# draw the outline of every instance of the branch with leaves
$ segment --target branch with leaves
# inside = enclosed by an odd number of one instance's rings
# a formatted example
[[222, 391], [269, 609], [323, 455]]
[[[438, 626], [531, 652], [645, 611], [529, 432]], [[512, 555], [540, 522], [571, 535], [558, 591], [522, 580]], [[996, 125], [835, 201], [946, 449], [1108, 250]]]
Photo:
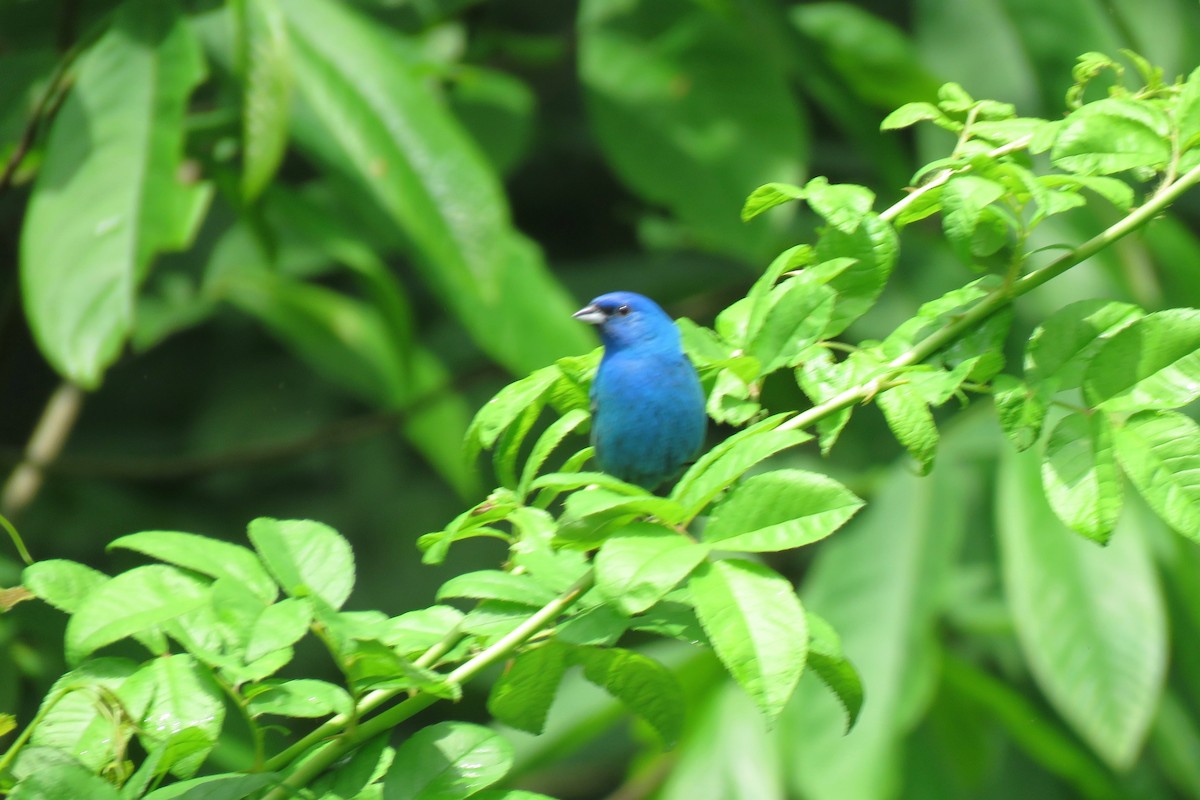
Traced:
[[[778, 717], [808, 669], [838, 698], [852, 727], [864, 702], [862, 685], [831, 624], [805, 608], [790, 582], [761, 557], [813, 544], [835, 533], [865, 505], [850, 489], [823, 473], [772, 464], [773, 457], [814, 440], [828, 453], [860, 404], [873, 403], [922, 471], [932, 467], [940, 437], [933, 410], [976, 393], [990, 396], [1000, 425], [1018, 449], [1040, 448], [1045, 496], [1063, 523], [1091, 539], [1107, 543], [1120, 510], [1122, 473], [1166, 523], [1193, 540], [1200, 528], [1200, 428], [1177, 410], [1200, 397], [1200, 312], [1186, 308], [1147, 313], [1131, 305], [1090, 299], [1056, 311], [1025, 341], [1023, 374], [1003, 373], [1013, 302], [1145, 225], [1200, 180], [1200, 73], [1170, 85], [1137, 60], [1144, 85], [1083, 103], [1089, 82], [1116, 63], [1092, 54], [1081, 60], [1071, 113], [1060, 121], [1020, 118], [1008, 104], [975, 100], [951, 83], [936, 103], [904, 106], [884, 121], [887, 129], [929, 121], [956, 134], [954, 152], [919, 173], [914, 190], [881, 213], [870, 190], [816, 178], [804, 186], [768, 184], [745, 204], [748, 219], [784, 202], [804, 201], [825, 223], [816, 242], [788, 249], [710, 329], [680, 319], [685, 346], [704, 378], [711, 418], [739, 428], [691, 465], [665, 497], [588, 469], [592, 449], [566, 452], [589, 422], [587, 388], [599, 354], [561, 360], [508, 386], [478, 412], [466, 438], [470, 459], [489, 449], [499, 486], [485, 500], [419, 541], [426, 563], [439, 564], [458, 542], [489, 536], [509, 547], [503, 568], [456, 575], [441, 586], [434, 606], [398, 615], [342, 610], [355, 581], [353, 552], [341, 535], [316, 522], [259, 519], [248, 527], [252, 549], [190, 534], [155, 531], [124, 536], [111, 544], [155, 560], [112, 577], [67, 560], [38, 562], [23, 573], [28, 591], [69, 615], [65, 653], [70, 666], [36, 717], [0, 759], [0, 787], [33, 791], [47, 781], [96, 798], [247, 797], [359, 796], [382, 783], [384, 793], [416, 797], [452, 782], [456, 796], [519, 800], [541, 795], [492, 789], [512, 764], [512, 747], [491, 729], [464, 723], [431, 724], [392, 749], [387, 734], [441, 699], [453, 700], [490, 665], [507, 664], [488, 692], [492, 717], [520, 731], [541, 732], [565, 672], [576, 665], [672, 746], [682, 730], [683, 694], [670, 668], [621, 642], [635, 632], [709, 648], [767, 718]], [[837, 341], [885, 292], [905, 227], [936, 216], [964, 264], [983, 275], [925, 304], [881, 341]], [[1084, 205], [1093, 194], [1125, 213], [1097, 236], [1040, 265], [1031, 241], [1044, 220]], [[195, 778], [221, 736], [228, 700], [256, 735], [253, 768]], [[320, 641], [345, 683], [277, 677], [307, 634]], [[266, 753], [265, 718], [327, 719], [271, 756]], [[809, 400], [802, 409], [768, 408], [767, 382], [788, 381]], [[156, 656], [145, 661], [99, 653], [129, 638]], [[128, 754], [135, 737], [146, 755], [138, 764]], [[1136, 204], [1137, 186], [1155, 186]]]

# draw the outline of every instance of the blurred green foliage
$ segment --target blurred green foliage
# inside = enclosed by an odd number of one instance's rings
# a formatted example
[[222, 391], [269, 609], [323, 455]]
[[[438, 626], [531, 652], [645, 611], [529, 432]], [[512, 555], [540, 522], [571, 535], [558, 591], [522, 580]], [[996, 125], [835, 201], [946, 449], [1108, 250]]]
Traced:
[[[900, 200], [916, 169], [953, 148], [954, 134], [931, 126], [881, 133], [882, 119], [901, 104], [933, 101], [945, 80], [1032, 117], [1059, 116], [1080, 53], [1136, 50], [1172, 80], [1200, 66], [1200, 7], [1189, 0], [994, 0], [784, 4], [770, 0], [511, 3], [295, 0], [0, 2], [0, 252], [9, 268], [3, 294], [4, 459], [14, 466], [62, 377], [88, 390], [79, 419], [30, 504], [9, 509], [36, 559], [67, 557], [111, 571], [136, 562], [105, 545], [135, 530], [186, 530], [234, 540], [254, 516], [322, 519], [352, 541], [359, 571], [350, 606], [393, 614], [428, 605], [448, 576], [495, 565], [505, 552], [486, 538], [456, 547], [444, 565], [421, 566], [415, 540], [444, 526], [493, 483], [463, 463], [462, 444], [473, 411], [510, 380], [596, 344], [569, 311], [605, 289], [636, 289], [703, 325], [741, 296], [780, 250], [812, 239], [821, 218], [791, 202], [745, 224], [737, 217], [746, 196], [766, 182], [803, 184], [811, 175], [869, 186], [885, 206]], [[973, 407], [946, 426], [931, 475], [918, 479], [874, 410], [855, 415], [825, 460], [811, 446], [776, 458], [774, 465], [829, 472], [868, 501], [868, 510], [831, 541], [768, 561], [798, 581], [805, 605], [831, 622], [863, 677], [867, 701], [855, 731], [844, 736], [844, 709], [809, 675], [770, 731], [708, 657], [660, 645], [654, 655], [677, 670], [689, 701], [679, 751], [666, 755], [606, 697], [570, 673], [541, 738], [513, 732], [517, 783], [566, 799], [600, 797], [619, 786], [654, 797], [787, 798], [1195, 797], [1200, 794], [1200, 553], [1131, 499], [1108, 549], [1067, 537], [1040, 493], [1037, 462], [1010, 453], [996, 425]], [[1015, 305], [1006, 356], [1015, 372], [1026, 336], [1059, 308], [1097, 297], [1140, 305], [1200, 307], [1196, 196]], [[987, 255], [989, 244], [914, 218], [882, 299], [844, 334], [849, 341], [884, 339], [928, 301], [972, 278], [961, 259]], [[63, 667], [60, 615], [28, 602], [0, 618], [0, 710], [26, 722]], [[1120, 215], [1098, 203], [1046, 220], [1024, 245], [1031, 252], [1078, 245]], [[802, 408], [807, 401], [791, 382], [768, 380], [761, 388], [769, 408]], [[250, 745], [229, 729], [216, 760], [238, 767]], [[0, 553], [0, 587], [20, 582], [21, 559], [11, 548]], [[467, 693], [453, 717], [484, 719], [483, 696]], [[1104, 96], [1100, 78], [1080, 100]], [[1105, 683], [1128, 667], [1132, 682]]]

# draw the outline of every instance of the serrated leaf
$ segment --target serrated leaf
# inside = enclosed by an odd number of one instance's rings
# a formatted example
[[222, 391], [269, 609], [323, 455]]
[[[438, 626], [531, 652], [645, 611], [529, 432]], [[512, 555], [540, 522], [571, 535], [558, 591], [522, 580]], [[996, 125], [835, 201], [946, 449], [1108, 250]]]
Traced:
[[1006, 194], [1005, 187], [997, 182], [971, 174], [954, 176], [942, 190], [943, 225], [945, 232], [962, 259], [969, 260], [973, 256], [984, 256], [996, 251], [982, 252], [977, 238], [978, 228], [985, 222], [984, 215], [989, 206]]
[[931, 469], [936, 455], [939, 434], [928, 405], [911, 386], [899, 385], [880, 393], [875, 399], [891, 430], [901, 444], [918, 463], [923, 475]]
[[863, 315], [872, 307], [885, 286], [897, 259], [899, 246], [898, 239], [892, 226], [874, 213], [867, 213], [857, 227], [849, 233], [834, 227], [825, 230], [816, 244], [816, 261], [821, 262], [842, 258], [854, 259], [853, 265], [828, 283], [837, 293], [837, 302], [826, 335], [833, 336], [843, 331], [849, 324]]
[[867, 214], [870, 212], [875, 200], [874, 192], [865, 187], [854, 184], [831, 184], [823, 177], [812, 178], [805, 187], [805, 198], [811, 208], [823, 218], [832, 227], [846, 234], [853, 234]]
[[268, 569], [286, 593], [294, 597], [317, 596], [335, 610], [343, 605], [353, 589], [355, 574], [354, 556], [348, 542], [329, 526], [309, 520], [277, 520], [269, 518], [260, 518], [251, 522], [248, 528], [249, 537]]
[[[853, 361], [835, 362], [831, 353], [826, 350], [819, 350], [808, 356], [803, 364], [796, 371], [797, 382], [814, 406], [825, 402], [850, 388], [858, 375]], [[847, 406], [819, 419], [816, 424], [822, 455], [828, 455], [850, 418], [852, 411], [851, 407]]]
[[1128, 768], [1136, 758], [1156, 709], [1165, 674], [1167, 637], [1165, 614], [1141, 524], [1126, 514], [1106, 549], [1072, 534], [1061, 525], [1044, 500], [1037, 456], [1028, 453], [1008, 456], [1002, 461], [996, 503], [1005, 589], [1019, 641], [1037, 683], [1074, 730], [1114, 769]]
[[670, 498], [685, 509], [684, 519], [690, 519], [701, 512], [707, 504], [754, 465], [785, 449], [811, 439], [811, 435], [795, 429], [780, 431], [774, 430], [785, 421], [783, 414], [762, 421], [730, 437], [700, 457], [696, 463], [685, 472], [671, 492]]
[[1112, 432], [1106, 417], [1100, 414], [1084, 415], [1070, 414], [1058, 422], [1049, 436], [1042, 466], [1043, 483], [1050, 506], [1067, 527], [1102, 544], [1106, 544], [1120, 515], [1122, 504], [1121, 484], [1117, 472], [1113, 453]]
[[748, 353], [760, 363], [760, 375], [766, 375], [778, 369], [796, 363], [808, 347], [821, 339], [830, 321], [836, 301], [836, 293], [827, 286], [814, 284], [801, 278], [792, 278], [777, 286], [770, 294], [770, 308], [748, 344]]
[[864, 694], [860, 676], [844, 654], [840, 638], [830, 624], [821, 617], [806, 610], [806, 620], [809, 638], [807, 664], [821, 680], [836, 696], [846, 712], [846, 731], [853, 728], [863, 704]]
[[445, 582], [439, 589], [435, 598], [440, 601], [446, 598], [468, 598], [484, 600], [498, 600], [538, 607], [553, 601], [556, 597], [555, 593], [541, 586], [528, 575], [520, 575], [498, 570], [482, 570], [458, 575]]
[[993, 400], [999, 422], [1004, 433], [1018, 451], [1024, 451], [1036, 443], [1041, 434], [1042, 427], [1047, 410], [1047, 401], [1042, 395], [1036, 392], [1026, 383], [1010, 375], [1002, 374], [993, 379]]
[[698, 617], [718, 657], [732, 676], [746, 690], [769, 720], [778, 716], [794, 691], [805, 664], [808, 645], [804, 611], [789, 582], [767, 567], [742, 560], [723, 560], [704, 564], [692, 576], [688, 584]]
[[769, 183], [754, 190], [746, 200], [741, 211], [741, 217], [743, 221], [748, 221], [774, 207], [791, 201], [805, 199], [805, 190], [795, 185], [782, 183]]
[[708, 550], [678, 531], [651, 523], [639, 522], [627, 526], [604, 541], [595, 557], [596, 585], [601, 593], [628, 615], [643, 612], [661, 599], [689, 574], [705, 557]]
[[201, 581], [182, 571], [169, 566], [152, 565], [129, 570], [109, 580], [84, 597], [67, 624], [65, 649], [68, 662], [74, 664], [98, 649], [127, 637], [157, 628], [206, 604], [209, 599], [208, 587]]
[[589, 415], [584, 409], [572, 409], [548, 426], [536, 442], [526, 462], [517, 486], [517, 494], [523, 497], [528, 495], [532, 483], [548, 458], [563, 440], [583, 424], [589, 420]]
[[1142, 316], [1142, 310], [1132, 304], [1091, 299], [1072, 303], [1054, 312], [1033, 332], [1026, 346], [1024, 366], [1029, 381], [1034, 385], [1043, 384], [1047, 393], [1081, 386], [1088, 365], [1104, 342]]
[[447, 800], [465, 798], [495, 783], [505, 775], [513, 762], [513, 748], [506, 739], [483, 726], [460, 722], [441, 722], [426, 727], [414, 734], [397, 748], [391, 765], [383, 782], [383, 800]]
[[1085, 396], [1091, 403], [1108, 411], [1131, 411], [1178, 408], [1200, 397], [1200, 309], [1176, 308], [1150, 314], [1117, 332], [1102, 345], [1088, 365], [1083, 384]]
[[799, 547], [822, 539], [841, 527], [864, 505], [863, 501], [836, 480], [821, 474], [792, 469], [781, 469], [753, 476], [740, 483], [714, 509], [703, 531], [703, 541], [720, 550], [755, 552], [769, 552]]
[[1083, 106], [1067, 117], [1056, 138], [1051, 153], [1055, 165], [1070, 172], [1104, 175], [1141, 167], [1159, 169], [1166, 164], [1171, 155], [1169, 140], [1169, 124], [1165, 114], [1151, 103], [1122, 98], [1107, 98]]
[[948, 120], [945, 114], [934, 104], [926, 102], [911, 102], [903, 105], [891, 112], [885, 117], [880, 126], [880, 130], [893, 130], [909, 127], [921, 121]]
[[207, 669], [188, 654], [177, 654], [149, 661], [125, 682], [117, 693], [124, 698], [140, 696], [147, 698], [144, 706], [136, 709], [136, 702], [126, 701], [127, 710], [134, 715], [138, 725], [139, 738], [148, 752], [159, 746], [167, 746], [171, 773], [179, 777], [190, 777], [200, 768], [220, 737], [225, 715], [224, 694]]
[[147, 531], [120, 537], [109, 544], [108, 548], [121, 548], [131, 550], [217, 579], [224, 578], [241, 583], [266, 603], [272, 602], [278, 594], [277, 586], [255, 554], [245, 547], [190, 533], [166, 531]]
[[1143, 412], [1133, 416], [1113, 431], [1116, 454], [1122, 469], [1156, 513], [1179, 533], [1200, 542], [1200, 426], [1186, 416], [1173, 412]]
[[83, 564], [63, 559], [49, 559], [37, 562], [25, 568], [22, 574], [22, 582], [34, 595], [60, 610], [69, 613], [75, 613], [86, 598], [110, 579], [107, 575]]
[[487, 701], [488, 711], [499, 721], [514, 728], [537, 735], [542, 733], [546, 719], [564, 673], [569, 665], [569, 648], [553, 641], [541, 646], [524, 650], [506, 667], [492, 688]]
[[617, 648], [578, 648], [573, 656], [583, 667], [586, 679], [599, 686], [622, 703], [629, 711], [649, 723], [660, 736], [665, 746], [674, 747], [682, 727], [685, 700], [682, 689], [672, 673], [657, 661], [634, 651]]

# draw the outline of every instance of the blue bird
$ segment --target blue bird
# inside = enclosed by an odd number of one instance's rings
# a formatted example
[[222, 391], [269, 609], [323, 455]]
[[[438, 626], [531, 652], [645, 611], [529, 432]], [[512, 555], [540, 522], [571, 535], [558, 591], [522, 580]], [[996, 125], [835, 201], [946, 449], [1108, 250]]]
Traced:
[[683, 465], [696, 457], [704, 441], [706, 430], [705, 398], [696, 371], [683, 352], [679, 331], [670, 317], [654, 301], [633, 292], [612, 292], [598, 297], [572, 316], [597, 327], [605, 350], [590, 392], [592, 415], [591, 436], [599, 466], [606, 473], [651, 490], [680, 471]]

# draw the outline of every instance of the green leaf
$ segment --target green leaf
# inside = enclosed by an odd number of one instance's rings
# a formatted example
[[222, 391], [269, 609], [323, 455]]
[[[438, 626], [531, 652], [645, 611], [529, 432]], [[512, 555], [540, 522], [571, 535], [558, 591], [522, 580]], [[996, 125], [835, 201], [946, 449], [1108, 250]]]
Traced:
[[133, 569], [112, 578], [84, 597], [67, 624], [65, 650], [68, 662], [74, 664], [97, 649], [132, 635], [155, 629], [209, 602], [208, 588], [203, 582], [180, 570], [163, 565], [151, 565]]
[[808, 646], [804, 611], [789, 582], [767, 567], [742, 560], [723, 560], [704, 564], [692, 576], [688, 584], [698, 617], [718, 657], [738, 683], [743, 686], [768, 719], [777, 717], [790, 698], [804, 668]]
[[341, 666], [349, 679], [352, 690], [358, 694], [367, 689], [420, 692], [457, 702], [462, 698], [461, 686], [434, 670], [419, 666], [401, 657], [391, 648], [376, 640], [357, 636], [342, 643]]
[[548, 367], [535, 371], [531, 374], [506, 386], [478, 410], [466, 434], [465, 444], [467, 460], [473, 462], [481, 450], [492, 448], [506, 430], [533, 406], [541, 408], [548, 392], [561, 375], [557, 367]]
[[287, 30], [278, 0], [257, 0], [240, 6], [244, 12], [245, 46], [245, 77], [242, 102], [243, 167], [242, 192], [247, 199], [253, 200], [268, 186], [278, 170], [286, 151], [293, 82]]
[[445, 582], [438, 590], [436, 597], [439, 601], [450, 597], [508, 601], [536, 607], [552, 602], [556, 597], [555, 593], [541, 586], [528, 575], [516, 574], [499, 570], [482, 570], [458, 575]]
[[459, 62], [454, 67], [448, 98], [458, 120], [472, 136], [495, 171], [503, 175], [510, 173], [527, 153], [533, 137], [537, 112], [537, 96], [530, 86], [513, 74]]
[[1122, 98], [1107, 98], [1083, 106], [1067, 117], [1059, 132], [1050, 155], [1055, 165], [1070, 172], [1105, 175], [1140, 167], [1159, 169], [1165, 166], [1171, 154], [1169, 139], [1169, 123], [1164, 113], [1151, 103]]
[[942, 189], [943, 225], [946, 235], [962, 260], [969, 261], [974, 257], [982, 257], [995, 252], [997, 248], [989, 248], [979, 235], [985, 213], [990, 205], [1006, 195], [1005, 187], [994, 181], [974, 175], [967, 174], [954, 176]]
[[299, 641], [307, 633], [312, 622], [313, 610], [310, 602], [304, 598], [293, 598], [289, 597], [267, 606], [255, 620], [247, 636], [245, 659], [248, 663], [255, 661], [273, 652], [287, 648]]
[[516, 729], [539, 735], [543, 732], [545, 722], [563, 676], [569, 664], [569, 648], [552, 640], [544, 645], [524, 650], [507, 666], [493, 686], [487, 701], [488, 711], [499, 721]]
[[741, 212], [741, 220], [749, 221], [768, 210], [782, 204], [795, 200], [805, 199], [805, 192], [803, 188], [791, 184], [779, 183], [768, 183], [754, 190], [746, 200]]
[[590, 418], [588, 412], [582, 409], [572, 409], [550, 425], [537, 440], [526, 462], [517, 486], [517, 494], [525, 498], [529, 493], [531, 484], [549, 457], [562, 441]]
[[894, 130], [909, 127], [921, 121], [935, 121], [948, 122], [949, 118], [934, 104], [927, 102], [912, 102], [904, 104], [887, 115], [880, 125], [880, 130]]
[[1116, 428], [1113, 435], [1117, 458], [1123, 470], [1156, 513], [1179, 533], [1200, 542], [1200, 427], [1190, 418], [1174, 412], [1143, 412], [1133, 416], [1123, 425]]
[[842, 258], [854, 259], [854, 265], [828, 283], [837, 292], [837, 303], [825, 336], [833, 336], [843, 331], [849, 324], [863, 315], [872, 307], [881, 293], [896, 262], [899, 246], [896, 234], [890, 224], [873, 213], [866, 213], [858, 227], [848, 233], [833, 226], [823, 232], [816, 246], [816, 262], [822, 262]]
[[458, 800], [468, 797], [500, 780], [507, 772], [513, 761], [513, 749], [506, 739], [482, 726], [460, 722], [441, 722], [423, 728], [398, 747], [383, 783], [383, 800]]
[[[668, 209], [703, 246], [739, 256], [761, 257], [777, 233], [779, 225], [743, 225], [738, 215], [743, 201], [752, 190], [769, 181], [798, 182], [808, 145], [799, 110], [785, 76], [744, 17], [683, 0], [646, 1], [586, 0], [578, 12], [579, 70], [592, 129], [610, 165], [624, 182], [650, 204]], [[785, 215], [775, 215], [771, 222], [786, 223]]]
[[721, 550], [770, 552], [794, 548], [820, 540], [837, 530], [864, 505], [863, 501], [836, 480], [822, 474], [792, 469], [781, 469], [750, 477], [737, 485], [714, 509], [703, 531], [703, 541]]
[[334, 714], [352, 714], [353, 701], [349, 694], [338, 685], [315, 679], [295, 679], [280, 681], [265, 681], [255, 686], [249, 700], [248, 709], [250, 715], [255, 717], [265, 714], [301, 718], [323, 717]]
[[59, 610], [72, 614], [76, 612], [85, 599], [111, 578], [106, 575], [81, 563], [59, 559], [51, 559], [37, 562], [25, 568], [22, 574], [22, 584], [36, 596]]
[[1060, 525], [1043, 498], [1038, 460], [1033, 454], [1009, 455], [1002, 462], [996, 501], [1005, 589], [1022, 649], [1039, 686], [1076, 732], [1114, 769], [1128, 768], [1137, 756], [1159, 701], [1166, 665], [1166, 621], [1153, 567], [1139, 522], [1126, 513], [1108, 547], [1102, 548], [1073, 535]]
[[573, 656], [583, 667], [586, 678], [620, 701], [632, 713], [646, 721], [658, 734], [667, 748], [673, 747], [677, 741], [682, 727], [685, 698], [679, 683], [668, 669], [653, 659], [634, 651], [618, 648], [578, 648]]
[[812, 438], [808, 433], [793, 429], [781, 431], [774, 430], [783, 423], [786, 415], [775, 415], [731, 436], [700, 457], [696, 463], [685, 472], [671, 492], [670, 498], [685, 509], [684, 519], [690, 519], [701, 512], [718, 494], [738, 479], [751, 467], [775, 454]]
[[326, 0], [288, 0], [280, 5], [287, 19], [297, 95], [292, 131], [299, 146], [329, 169], [345, 176], [399, 228], [421, 277], [485, 352], [514, 372], [524, 374], [559, 357], [588, 350], [595, 344], [591, 332], [570, 317], [574, 304], [548, 270], [537, 247], [513, 228], [500, 181], [464, 130], [442, 104], [428, 81], [428, 66], [406, 56], [411, 49], [368, 16], [347, 5]]
[[148, 531], [123, 536], [110, 543], [108, 548], [125, 548], [215, 578], [225, 578], [242, 584], [265, 602], [272, 602], [278, 593], [275, 583], [254, 553], [245, 547], [189, 533], [162, 531]]
[[939, 434], [928, 405], [910, 385], [900, 385], [884, 391], [875, 400], [883, 413], [889, 427], [898, 440], [918, 463], [922, 474], [926, 474], [932, 467], [936, 454]]
[[241, 775], [222, 774], [202, 777], [176, 783], [156, 790], [145, 796], [144, 800], [244, 800], [264, 788], [279, 782], [279, 776], [273, 773], [256, 773]]
[[863, 687], [858, 673], [844, 654], [840, 638], [829, 623], [817, 615], [806, 610], [806, 621], [809, 638], [807, 664], [840, 701], [846, 712], [846, 730], [853, 728], [863, 704]]
[[[859, 361], [849, 360], [839, 363], [834, 361], [832, 354], [827, 350], [818, 350], [807, 356], [804, 362], [796, 371], [797, 382], [814, 406], [825, 402], [850, 388], [856, 381], [856, 367]], [[828, 455], [850, 418], [852, 411], [850, 407], [845, 407], [821, 418], [816, 423], [822, 455]]]
[[1112, 432], [1107, 418], [1099, 413], [1090, 415], [1072, 414], [1063, 418], [1053, 429], [1047, 442], [1042, 468], [1043, 483], [1050, 506], [1067, 527], [1102, 544], [1107, 543], [1120, 515], [1122, 504], [1122, 493], [1113, 453]]
[[674, 529], [646, 522], [634, 522], [604, 541], [595, 557], [596, 587], [627, 616], [641, 613], [659, 601], [693, 570], [705, 557], [707, 549]]
[[1175, 408], [1188, 404], [1200, 396], [1200, 309], [1174, 308], [1150, 314], [1123, 328], [1106, 341], [1092, 359], [1086, 372], [1083, 386], [1086, 398], [1095, 405], [1108, 411], [1131, 411]]
[[189, 95], [205, 74], [201, 51], [176, 4], [151, 0], [136, 0], [120, 5], [107, 31], [79, 58], [71, 88], [55, 117], [21, 232], [20, 276], [24, 311], [41, 352], [60, 374], [85, 388], [97, 388], [107, 367], [119, 356], [132, 329], [136, 294], [157, 252], [183, 248], [197, 227], [210, 193], [208, 187], [180, 182], [185, 112]]
[[454, 608], [444, 605], [436, 605], [431, 607], [407, 612], [389, 620], [385, 631], [382, 635], [382, 640], [402, 654], [411, 654], [422, 653], [443, 641], [457, 626], [463, 618], [463, 613]]
[[296, 597], [315, 595], [333, 608], [340, 608], [349, 596], [354, 584], [355, 569], [353, 554], [349, 545], [337, 532], [324, 524], [307, 520], [277, 520], [269, 518], [258, 518], [250, 523], [248, 530], [249, 537], [268, 569], [286, 593]]
[[874, 192], [863, 186], [852, 184], [829, 184], [826, 178], [818, 176], [809, 181], [804, 190], [806, 200], [811, 208], [818, 214], [832, 227], [846, 234], [853, 234], [866, 216], [870, 212], [875, 200]]
[[770, 308], [748, 345], [748, 353], [760, 363], [759, 375], [766, 375], [778, 369], [797, 363], [808, 348], [822, 337], [830, 321], [837, 297], [832, 288], [801, 278], [792, 278], [780, 284], [769, 295]]
[[200, 768], [220, 737], [225, 714], [224, 694], [207, 670], [188, 654], [177, 654], [149, 661], [127, 680], [118, 693], [123, 697], [145, 697], [147, 701], [144, 707], [133, 710], [134, 703], [126, 701], [127, 710], [134, 714], [143, 746], [148, 751], [164, 745], [177, 750], [167, 756], [171, 773], [179, 777], [190, 777]]
[[32, 729], [31, 744], [48, 747], [55, 754], [74, 759], [96, 773], [117, 758], [116, 749], [119, 743], [114, 738], [114, 715], [124, 713], [117, 708], [117, 691], [138, 668], [132, 661], [114, 658], [94, 658], [68, 672], [55, 681], [39, 708], [40, 722]]
[[77, 764], [64, 763], [55, 765], [49, 769], [34, 771], [19, 781], [15, 788], [6, 796], [12, 800], [78, 800], [83, 797], [92, 800], [119, 800], [120, 796], [115, 787], [111, 783]]
[[1047, 393], [1080, 386], [1090, 362], [1104, 343], [1142, 316], [1141, 310], [1132, 304], [1091, 299], [1069, 304], [1050, 315], [1031, 335], [1026, 346], [1024, 366], [1028, 380], [1034, 385], [1043, 384]]

